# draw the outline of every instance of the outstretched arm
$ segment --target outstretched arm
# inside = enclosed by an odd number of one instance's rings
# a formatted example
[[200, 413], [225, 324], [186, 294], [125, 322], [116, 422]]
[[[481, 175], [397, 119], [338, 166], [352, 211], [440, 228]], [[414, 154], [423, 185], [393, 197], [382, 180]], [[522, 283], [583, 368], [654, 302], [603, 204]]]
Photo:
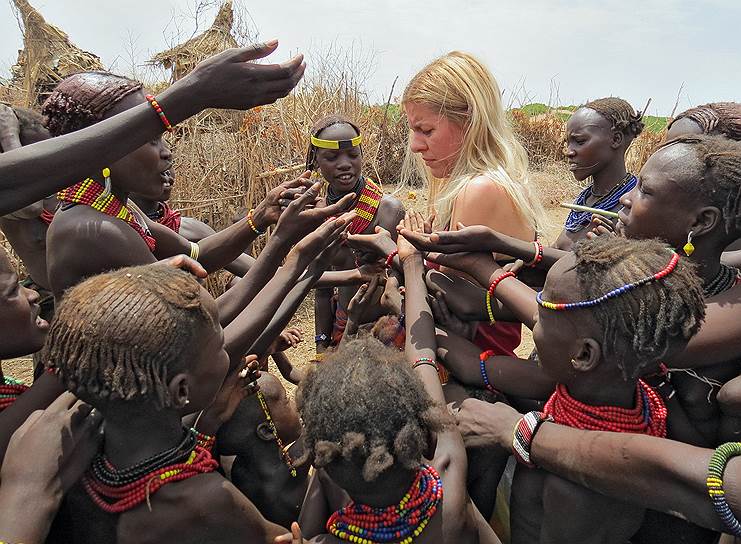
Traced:
[[[132, 152], [145, 143], [164, 132], [162, 123], [149, 104], [142, 104], [82, 130], [21, 148], [9, 153], [0, 154], [0, 215], [5, 215], [41, 199], [101, 169]], [[238, 109], [248, 109], [261, 104], [267, 104], [287, 95], [302, 77], [305, 68], [302, 55], [280, 65], [248, 62], [267, 56], [277, 48], [277, 40], [258, 46], [229, 50], [203, 61], [192, 73], [175, 83], [156, 98], [172, 123], [178, 123], [207, 107]]]

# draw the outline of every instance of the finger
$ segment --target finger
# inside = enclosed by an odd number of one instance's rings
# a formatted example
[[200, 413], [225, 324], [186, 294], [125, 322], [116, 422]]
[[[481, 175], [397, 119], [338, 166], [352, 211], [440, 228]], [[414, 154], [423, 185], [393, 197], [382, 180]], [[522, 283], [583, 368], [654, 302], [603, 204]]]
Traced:
[[300, 527], [297, 522], [293, 522], [291, 525], [292, 544], [302, 544], [303, 539]]
[[326, 207], [322, 209], [323, 215], [327, 217], [338, 214], [345, 211], [351, 206], [355, 199], [354, 193], [352, 193], [344, 196], [341, 200], [334, 204]]
[[435, 300], [437, 301], [443, 315], [447, 320], [452, 316], [444, 294], [439, 291], [435, 293]]
[[273, 39], [266, 42], [253, 45], [241, 48], [236, 48], [228, 51], [231, 57], [231, 60], [235, 62], [245, 62], [266, 57], [276, 50], [279, 43], [277, 39]]
[[75, 405], [78, 400], [76, 396], [70, 392], [67, 391], [58, 396], [49, 406], [47, 409], [48, 412], [66, 412]]
[[187, 256], [181, 254], [160, 262], [166, 265], [183, 270], [190, 273], [199, 278], [206, 278], [208, 274], [204, 267], [201, 264]]

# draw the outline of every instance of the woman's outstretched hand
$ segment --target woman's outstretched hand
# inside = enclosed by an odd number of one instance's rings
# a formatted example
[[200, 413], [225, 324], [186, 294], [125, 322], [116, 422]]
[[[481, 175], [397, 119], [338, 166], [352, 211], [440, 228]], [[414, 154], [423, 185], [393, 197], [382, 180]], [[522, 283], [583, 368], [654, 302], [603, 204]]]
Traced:
[[[418, 234], [424, 234], [424, 220], [418, 212], [414, 211], [407, 211], [404, 218], [397, 227], [397, 231]], [[398, 258], [403, 263], [406, 259], [415, 255], [420, 255], [420, 251], [404, 236], [397, 238]]]

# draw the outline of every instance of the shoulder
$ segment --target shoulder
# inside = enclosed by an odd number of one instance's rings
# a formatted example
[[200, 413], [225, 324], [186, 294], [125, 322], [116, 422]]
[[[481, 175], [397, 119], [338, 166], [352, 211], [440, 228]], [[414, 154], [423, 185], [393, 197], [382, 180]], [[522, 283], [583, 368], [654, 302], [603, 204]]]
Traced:
[[459, 198], [473, 201], [482, 198], [494, 198], [508, 196], [506, 190], [498, 183], [489, 177], [484, 175], [480, 175], [468, 182], [459, 195]]
[[181, 217], [181, 225], [179, 234], [190, 241], [198, 241], [211, 235], [216, 232], [213, 228], [200, 220], [188, 217]]

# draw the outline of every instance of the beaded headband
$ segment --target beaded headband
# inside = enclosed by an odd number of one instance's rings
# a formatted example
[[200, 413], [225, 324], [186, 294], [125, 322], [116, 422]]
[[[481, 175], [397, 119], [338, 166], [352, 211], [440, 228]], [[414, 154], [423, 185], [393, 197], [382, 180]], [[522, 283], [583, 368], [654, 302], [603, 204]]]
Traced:
[[311, 143], [314, 147], [326, 149], [348, 149], [359, 146], [362, 142], [362, 136], [359, 135], [350, 140], [326, 140], [317, 138], [312, 135], [311, 138]]
[[581, 309], [595, 306], [605, 302], [610, 299], [615, 298], [644, 285], [664, 278], [674, 271], [679, 260], [679, 254], [673, 253], [672, 258], [665, 268], [655, 274], [614, 289], [596, 299], [567, 303], [557, 303], [546, 301], [542, 299], [542, 291], [538, 292], [536, 298], [539, 305], [547, 309], [560, 311], [576, 309]]

